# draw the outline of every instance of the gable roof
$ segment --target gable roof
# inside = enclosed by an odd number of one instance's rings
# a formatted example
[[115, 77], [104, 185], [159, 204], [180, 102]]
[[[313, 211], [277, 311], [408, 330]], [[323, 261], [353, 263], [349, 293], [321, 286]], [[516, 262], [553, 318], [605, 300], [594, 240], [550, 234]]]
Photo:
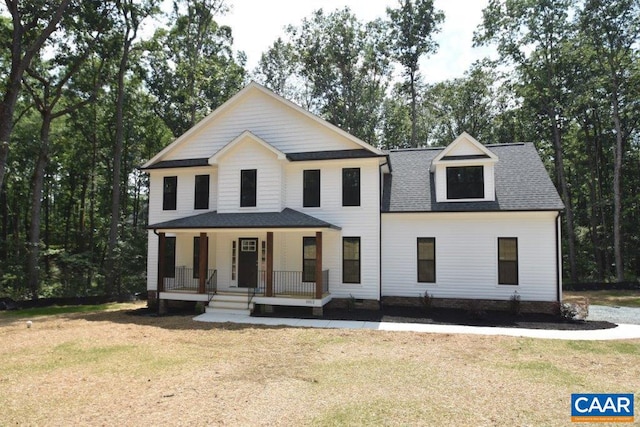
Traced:
[[[498, 161], [498, 156], [466, 132], [462, 132], [453, 142], [448, 145], [438, 154], [432, 160], [430, 169], [431, 168], [432, 173], [435, 169], [435, 165], [445, 161], [449, 162], [456, 161], [481, 160], [485, 163], [486, 162], [494, 163]], [[470, 153], [462, 155], [458, 155], [452, 154], [463, 145], [471, 146], [473, 154]]]
[[365, 142], [334, 125], [276, 94], [270, 90], [254, 81], [252, 81], [246, 86], [224, 103], [195, 125], [154, 156], [141, 167], [148, 170], [150, 166], [163, 159], [163, 157], [187, 141], [192, 136], [198, 133], [216, 119], [234, 106], [241, 102], [252, 94], [258, 92], [266, 95], [280, 103], [312, 120], [333, 132], [345, 138], [366, 150], [370, 151], [377, 154], [384, 154], [381, 150]]
[[381, 208], [382, 212], [462, 212], [485, 211], [561, 211], [564, 206], [533, 144], [529, 143], [491, 145], [489, 148], [501, 160], [495, 164], [495, 183], [496, 201], [460, 202], [436, 202], [434, 176], [430, 171], [429, 165], [438, 157], [443, 158], [442, 154], [447, 149], [439, 148], [414, 149], [391, 151], [389, 154], [394, 173], [385, 175], [383, 195]]
[[219, 150], [212, 156], [208, 160], [208, 162], [211, 166], [217, 164], [219, 160], [232, 150], [238, 144], [247, 140], [255, 143], [265, 148], [273, 153], [280, 160], [286, 160], [287, 156], [279, 150], [268, 143], [261, 138], [249, 131], [245, 131]]
[[314, 217], [289, 208], [286, 208], [280, 212], [261, 212], [227, 213], [208, 212], [200, 214], [149, 225], [147, 229], [227, 229], [250, 228], [328, 228], [340, 230], [340, 227], [334, 225]]

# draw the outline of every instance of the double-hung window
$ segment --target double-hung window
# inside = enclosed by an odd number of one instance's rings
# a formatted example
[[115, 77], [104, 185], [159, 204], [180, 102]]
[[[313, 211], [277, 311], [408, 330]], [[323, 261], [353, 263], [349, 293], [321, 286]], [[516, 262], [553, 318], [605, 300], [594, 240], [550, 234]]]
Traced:
[[417, 260], [418, 282], [433, 283], [436, 281], [435, 268], [435, 238], [417, 238]]
[[240, 207], [255, 207], [256, 205], [257, 183], [256, 185], [257, 173], [257, 169], [251, 169], [247, 170], [241, 170], [241, 188]]
[[177, 176], [168, 176], [164, 177], [163, 184], [163, 210], [176, 210], [177, 204]]
[[320, 170], [303, 170], [303, 207], [320, 207]]
[[209, 199], [210, 179], [209, 175], [196, 175], [195, 180], [194, 209], [198, 210], [201, 209], [209, 209]]
[[506, 285], [518, 285], [518, 249], [517, 238], [498, 238], [498, 283]]
[[316, 237], [303, 237], [303, 282], [315, 282], [316, 278], [315, 276], [316, 264]]
[[361, 202], [360, 168], [344, 168], [342, 171], [342, 206], [360, 206]]
[[351, 283], [356, 284], [361, 283], [361, 274], [360, 237], [343, 237], [343, 283]]
[[163, 276], [166, 278], [175, 278], [176, 260], [176, 254], [175, 250], [176, 246], [176, 237], [165, 237], [164, 267]]

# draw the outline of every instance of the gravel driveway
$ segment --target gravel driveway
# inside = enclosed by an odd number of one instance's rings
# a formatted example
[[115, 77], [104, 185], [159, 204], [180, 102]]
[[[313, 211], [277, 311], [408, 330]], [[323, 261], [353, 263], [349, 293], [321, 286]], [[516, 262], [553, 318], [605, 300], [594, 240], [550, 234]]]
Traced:
[[596, 321], [608, 321], [613, 323], [630, 324], [640, 324], [640, 308], [628, 307], [616, 307], [593, 305], [589, 305], [589, 314], [587, 320]]

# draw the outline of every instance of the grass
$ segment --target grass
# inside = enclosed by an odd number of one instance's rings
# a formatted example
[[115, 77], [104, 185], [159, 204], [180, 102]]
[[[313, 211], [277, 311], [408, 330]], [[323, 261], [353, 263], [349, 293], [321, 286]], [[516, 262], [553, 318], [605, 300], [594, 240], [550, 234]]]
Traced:
[[[354, 330], [333, 330], [197, 323], [189, 316], [146, 317], [127, 314], [137, 304], [98, 306], [93, 312], [70, 312], [45, 316], [0, 314], [0, 403], [3, 425], [286, 425], [315, 426], [360, 425], [549, 425], [570, 425], [570, 393], [603, 392], [640, 393], [640, 340], [592, 342]], [[27, 317], [34, 322], [31, 328], [26, 328]]]
[[19, 318], [28, 317], [46, 316], [75, 313], [86, 313], [100, 311], [106, 311], [116, 309], [122, 309], [123, 305], [115, 303], [110, 304], [90, 305], [55, 306], [39, 307], [17, 310], [12, 310], [1, 312], [0, 316], [13, 317]]
[[640, 307], [640, 291], [636, 290], [599, 290], [595, 291], [563, 291], [563, 300], [567, 302], [573, 302], [584, 298], [588, 298], [590, 304], [595, 305], [615, 306]]

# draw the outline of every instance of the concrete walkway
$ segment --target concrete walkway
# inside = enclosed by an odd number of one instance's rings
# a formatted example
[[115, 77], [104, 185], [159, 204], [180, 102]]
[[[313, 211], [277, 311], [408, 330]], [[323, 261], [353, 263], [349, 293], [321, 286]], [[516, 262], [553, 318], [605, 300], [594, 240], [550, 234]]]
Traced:
[[640, 325], [620, 324], [616, 328], [584, 331], [585, 330], [563, 330], [529, 329], [494, 327], [479, 327], [473, 326], [407, 323], [356, 321], [313, 319], [282, 318], [264, 317], [253, 317], [244, 315], [205, 313], [194, 318], [194, 320], [203, 322], [247, 324], [273, 326], [283, 326], [317, 328], [330, 328], [363, 329], [387, 331], [406, 331], [430, 333], [493, 335], [570, 340], [601, 340], [640, 339]]

